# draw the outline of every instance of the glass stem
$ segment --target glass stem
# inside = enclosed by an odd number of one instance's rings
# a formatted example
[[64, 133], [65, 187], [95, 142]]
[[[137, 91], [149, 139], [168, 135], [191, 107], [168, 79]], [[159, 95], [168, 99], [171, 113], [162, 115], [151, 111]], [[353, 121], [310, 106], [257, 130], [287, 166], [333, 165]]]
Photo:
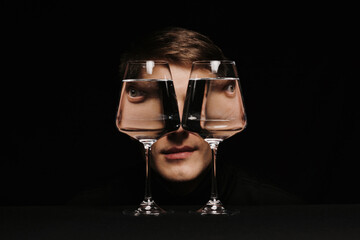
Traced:
[[211, 194], [210, 196], [211, 200], [216, 201], [218, 200], [218, 195], [217, 182], [216, 163], [216, 159], [218, 146], [221, 141], [221, 139], [215, 139], [217, 140], [211, 139], [207, 140], [206, 140], [209, 144], [212, 151], [212, 175], [211, 190]]
[[150, 140], [141, 140], [140, 142], [143, 144], [145, 151], [146, 173], [145, 184], [145, 188], [144, 201], [149, 202], [153, 201], [152, 200], [151, 190], [150, 171], [150, 166], [151, 152], [151, 148], [152, 144], [156, 141]]

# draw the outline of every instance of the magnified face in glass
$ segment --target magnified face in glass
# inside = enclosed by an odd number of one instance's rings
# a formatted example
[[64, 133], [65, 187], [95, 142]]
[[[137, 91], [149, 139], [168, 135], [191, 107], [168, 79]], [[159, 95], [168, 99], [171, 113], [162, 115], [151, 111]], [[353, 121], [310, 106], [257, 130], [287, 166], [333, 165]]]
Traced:
[[243, 129], [245, 125], [244, 116], [244, 109], [240, 92], [239, 84], [237, 80], [231, 79], [223, 79], [219, 80], [214, 80], [208, 81], [205, 87], [205, 94], [203, 102], [202, 120], [200, 123], [203, 128], [209, 131], [233, 131], [239, 129]]
[[171, 80], [171, 77], [168, 65], [164, 66], [158, 63], [154, 69], [154, 61], [147, 61], [145, 65], [136, 64], [136, 69], [133, 65], [129, 65], [126, 75], [126, 79], [123, 80], [122, 97], [120, 104], [118, 116], [118, 127], [123, 130], [127, 130], [129, 135], [141, 135], [139, 131], [135, 132], [136, 129], [146, 131], [153, 131], [153, 136], [159, 135], [165, 129], [165, 120], [169, 112], [163, 112], [168, 109], [166, 103], [168, 97], [170, 99], [168, 88], [172, 86], [172, 82], [167, 82], [167, 80]]
[[227, 61], [223, 62], [222, 61], [202, 61], [194, 62], [191, 74], [186, 105], [184, 110], [186, 117], [182, 123], [186, 130], [198, 132], [203, 138], [225, 139], [243, 130], [246, 124], [245, 113], [240, 89], [239, 80], [237, 75], [234, 61]]

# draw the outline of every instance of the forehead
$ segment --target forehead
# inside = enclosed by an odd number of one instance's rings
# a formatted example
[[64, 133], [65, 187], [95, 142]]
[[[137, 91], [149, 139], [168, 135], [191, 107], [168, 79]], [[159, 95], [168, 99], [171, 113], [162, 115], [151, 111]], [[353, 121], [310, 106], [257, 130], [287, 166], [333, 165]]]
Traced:
[[172, 77], [174, 84], [174, 86], [178, 101], [180, 101], [184, 100], [186, 94], [188, 82], [189, 82], [189, 78], [191, 69], [191, 66], [186, 66], [176, 65], [170, 64], [171, 74], [172, 72]]
[[148, 67], [144, 65], [141, 69], [139, 74], [140, 76], [140, 78], [149, 79], [171, 79], [171, 77], [169, 69], [167, 66], [157, 65], [156, 69], [152, 67], [154, 66]]
[[176, 75], [176, 77], [184, 77], [188, 78], [190, 74], [191, 68], [191, 66], [185, 66], [170, 64], [170, 68], [173, 75]]
[[170, 67], [172, 75], [174, 81], [179, 80], [184, 80], [188, 81], [190, 77], [190, 73], [192, 78], [193, 77], [197, 78], [197, 76], [202, 77], [200, 78], [207, 77], [211, 78], [212, 77], [216, 77], [216, 74], [212, 73], [209, 69], [205, 68], [199, 68], [197, 69], [191, 73], [191, 65], [187, 66], [174, 65], [170, 65]]
[[173, 81], [174, 81], [175, 87], [178, 87], [187, 86], [189, 80], [191, 68], [191, 66], [186, 66], [176, 65], [170, 64], [170, 68]]

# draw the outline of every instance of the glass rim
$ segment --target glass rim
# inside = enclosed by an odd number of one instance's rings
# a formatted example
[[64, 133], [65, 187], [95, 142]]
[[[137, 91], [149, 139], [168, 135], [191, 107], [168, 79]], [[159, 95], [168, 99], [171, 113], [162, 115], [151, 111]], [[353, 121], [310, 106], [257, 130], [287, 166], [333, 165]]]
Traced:
[[195, 64], [206, 64], [210, 63], [214, 61], [216, 61], [226, 64], [235, 64], [235, 61], [231, 60], [220, 60], [214, 59], [212, 60], [200, 60], [194, 61], [192, 62], [193, 66]]
[[169, 66], [169, 62], [168, 62], [164, 60], [155, 60], [150, 59], [146, 60], [131, 60], [127, 61], [127, 64], [145, 64], [150, 61], [155, 63], [156, 64], [168, 64]]

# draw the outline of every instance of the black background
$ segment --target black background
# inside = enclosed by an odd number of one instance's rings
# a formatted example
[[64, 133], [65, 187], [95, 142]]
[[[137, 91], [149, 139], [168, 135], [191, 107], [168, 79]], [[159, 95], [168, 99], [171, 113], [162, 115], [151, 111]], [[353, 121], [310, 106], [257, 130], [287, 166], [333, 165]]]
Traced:
[[234, 164], [263, 181], [279, 186], [304, 198], [310, 203], [359, 203], [358, 191], [359, 177], [356, 163], [359, 159], [356, 126], [359, 111], [353, 84], [360, 79], [355, 77], [355, 70], [359, 64], [354, 13], [351, 6], [269, 5], [250, 6], [240, 3], [234, 5], [229, 2], [170, 2], [166, 4], [135, 2], [104, 3], [54, 1], [2, 1], [2, 77], [1, 82], [3, 133], [0, 169], [1, 204], [62, 204], [83, 189], [101, 182], [129, 166], [142, 163], [138, 144], [116, 130], [115, 121], [120, 85], [118, 69], [120, 55], [131, 43], [145, 34], [163, 27], [178, 26], [198, 31], [208, 36], [222, 48], [227, 57], [237, 62], [243, 91], [248, 122], [247, 130], [220, 144], [219, 158]]

